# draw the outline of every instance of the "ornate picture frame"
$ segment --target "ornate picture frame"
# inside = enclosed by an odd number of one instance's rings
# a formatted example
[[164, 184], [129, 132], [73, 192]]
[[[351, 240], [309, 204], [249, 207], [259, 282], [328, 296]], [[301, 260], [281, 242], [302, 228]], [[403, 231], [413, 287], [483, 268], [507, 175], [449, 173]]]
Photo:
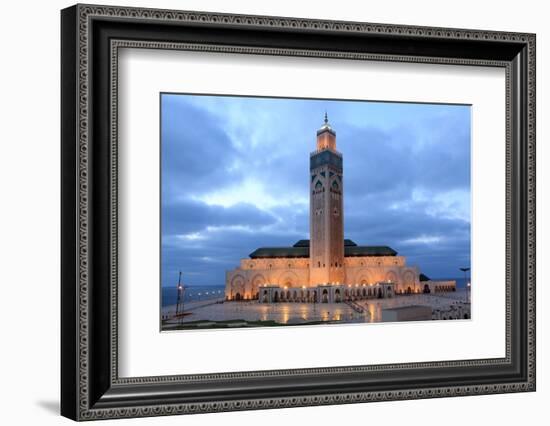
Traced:
[[[86, 420], [290, 407], [530, 391], [535, 391], [535, 34], [378, 24], [87, 5], [77, 5], [61, 11], [62, 91], [61, 149], [62, 178], [61, 387], [61, 414], [75, 420]], [[119, 377], [118, 335], [118, 221], [117, 126], [118, 50], [125, 47], [144, 49], [183, 50], [321, 58], [498, 67], [506, 71], [506, 228], [506, 357], [448, 361], [384, 364], [142, 377]]]

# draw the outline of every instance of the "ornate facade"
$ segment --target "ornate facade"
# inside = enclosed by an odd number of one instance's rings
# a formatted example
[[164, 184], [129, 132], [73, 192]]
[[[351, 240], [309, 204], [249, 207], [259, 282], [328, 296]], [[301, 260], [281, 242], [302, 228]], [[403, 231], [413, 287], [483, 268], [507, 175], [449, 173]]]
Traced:
[[[336, 133], [329, 124], [326, 114], [324, 124], [317, 132], [316, 150], [310, 154], [310, 240], [300, 240], [291, 247], [260, 247], [243, 260], [237, 268], [226, 272], [225, 300], [257, 300], [264, 303], [287, 301], [329, 303], [375, 297], [391, 297], [396, 294], [430, 292], [435, 289], [436, 282], [423, 280], [417, 267], [407, 265], [405, 257], [397, 255], [396, 251], [386, 246], [359, 246], [354, 242], [344, 238], [343, 203], [343, 156], [336, 149]], [[442, 287], [448, 292], [454, 289], [453, 281]]]

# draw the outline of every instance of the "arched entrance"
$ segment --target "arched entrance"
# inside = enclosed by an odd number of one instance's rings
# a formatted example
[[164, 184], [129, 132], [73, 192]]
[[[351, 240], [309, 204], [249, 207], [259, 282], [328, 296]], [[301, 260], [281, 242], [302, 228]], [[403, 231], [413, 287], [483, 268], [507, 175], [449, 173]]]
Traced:
[[398, 280], [397, 275], [394, 271], [389, 271], [386, 275], [385, 279], [387, 282], [396, 283], [397, 283]]
[[328, 291], [327, 289], [323, 289], [322, 294], [322, 303], [328, 303]]
[[340, 303], [341, 301], [341, 296], [340, 289], [336, 289], [335, 292], [335, 301], [336, 303]]
[[259, 274], [257, 274], [252, 278], [251, 283], [251, 293], [250, 293], [252, 298], [258, 299], [260, 287], [266, 283], [266, 281], [263, 275]]
[[428, 294], [431, 292], [430, 288], [428, 284], [425, 284], [424, 286], [423, 293]]
[[298, 277], [294, 272], [290, 271], [286, 271], [282, 272], [279, 276], [277, 281], [279, 286], [289, 288], [298, 286], [299, 281]]
[[245, 294], [245, 281], [244, 277], [240, 275], [236, 275], [231, 281], [231, 299], [234, 300], [242, 300]]

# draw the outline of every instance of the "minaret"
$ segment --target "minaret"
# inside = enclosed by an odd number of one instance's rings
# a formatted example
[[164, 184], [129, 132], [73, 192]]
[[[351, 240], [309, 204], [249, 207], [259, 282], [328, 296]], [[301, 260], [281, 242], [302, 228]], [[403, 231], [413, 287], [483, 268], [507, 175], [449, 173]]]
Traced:
[[343, 178], [342, 155], [336, 149], [336, 133], [329, 124], [327, 115], [325, 112], [324, 124], [317, 132], [317, 146], [315, 151], [310, 154], [310, 286], [327, 283], [338, 283], [343, 284], [344, 276], [343, 198]]

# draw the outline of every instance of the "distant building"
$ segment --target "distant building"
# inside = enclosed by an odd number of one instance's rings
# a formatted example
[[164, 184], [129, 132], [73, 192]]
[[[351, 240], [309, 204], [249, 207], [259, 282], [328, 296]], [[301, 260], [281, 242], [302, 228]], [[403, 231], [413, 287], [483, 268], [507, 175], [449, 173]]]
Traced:
[[[397, 255], [396, 251], [386, 246], [360, 246], [351, 240], [344, 239], [343, 200], [343, 156], [336, 149], [336, 133], [329, 124], [325, 113], [324, 125], [317, 131], [316, 150], [310, 154], [310, 240], [300, 240], [291, 247], [260, 247], [250, 254], [248, 259], [241, 259], [239, 267], [226, 272], [225, 300], [257, 300], [264, 303], [285, 302], [311, 302], [330, 303], [376, 297], [380, 298], [391, 297], [396, 294], [428, 292], [434, 291], [437, 284], [434, 280], [422, 284], [417, 266], [407, 266], [405, 257]], [[455, 281], [450, 281], [441, 286], [441, 291], [451, 291], [455, 289]]]

